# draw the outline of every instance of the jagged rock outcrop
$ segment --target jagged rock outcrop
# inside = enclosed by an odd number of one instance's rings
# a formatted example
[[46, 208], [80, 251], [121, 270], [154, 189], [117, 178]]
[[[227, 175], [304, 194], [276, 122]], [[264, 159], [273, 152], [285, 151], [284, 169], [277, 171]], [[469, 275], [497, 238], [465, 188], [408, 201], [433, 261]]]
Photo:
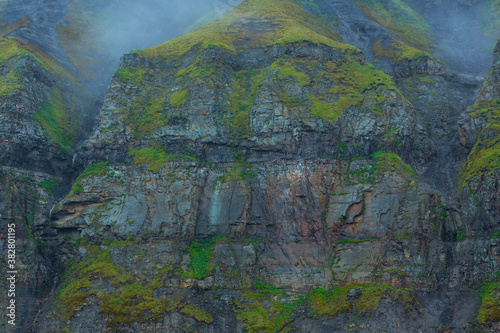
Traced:
[[[35, 80], [6, 94], [5, 111], [23, 105], [4, 117], [21, 130], [13, 137], [12, 125], [4, 126], [5, 166], [0, 173], [0, 186], [9, 192], [0, 202], [2, 223], [24, 223], [21, 247], [35, 254], [19, 256], [23, 267], [33, 265], [22, 274], [24, 304], [34, 304], [36, 297], [50, 296], [21, 315], [36, 318], [30, 329], [35, 332], [77, 331], [164, 332], [198, 331], [202, 332], [349, 331], [494, 331], [500, 317], [498, 310], [498, 173], [496, 153], [498, 81], [498, 45], [493, 66], [476, 103], [460, 116], [473, 101], [474, 90], [480, 87], [475, 77], [454, 72], [457, 67], [436, 56], [429, 15], [421, 3], [345, 1], [300, 4], [292, 0], [244, 0], [235, 10], [195, 31], [155, 47], [125, 54], [107, 89], [97, 126], [72, 157], [63, 141], [68, 132], [52, 136], [37, 113], [45, 98], [66, 107], [70, 101], [56, 101], [60, 90], [73, 95], [79, 84], [63, 84], [30, 54], [6, 59], [4, 73], [15, 67], [24, 69], [21, 78], [34, 76]], [[82, 71], [80, 54], [64, 36], [76, 26], [85, 29], [71, 14], [58, 27], [63, 48], [80, 76], [90, 75], [93, 69]], [[83, 162], [87, 167], [75, 180], [72, 173]], [[34, 160], [47, 161], [37, 169], [29, 164]], [[8, 42], [24, 46], [19, 40], [8, 38]]]
[[475, 103], [463, 115], [460, 120], [460, 142], [466, 147], [472, 149], [460, 173], [461, 187], [465, 197], [470, 197], [467, 207], [467, 211], [475, 229], [490, 234], [497, 231], [500, 221], [498, 217], [500, 200], [498, 193], [499, 185], [500, 187], [498, 165], [500, 151], [498, 125], [499, 127], [500, 85], [500, 42], [495, 46], [493, 65]]

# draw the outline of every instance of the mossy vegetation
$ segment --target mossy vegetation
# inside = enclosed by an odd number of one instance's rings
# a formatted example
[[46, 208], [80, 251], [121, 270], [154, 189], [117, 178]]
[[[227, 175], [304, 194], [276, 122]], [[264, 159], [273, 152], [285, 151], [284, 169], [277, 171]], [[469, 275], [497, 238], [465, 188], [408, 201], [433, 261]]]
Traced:
[[266, 284], [254, 285], [252, 290], [245, 290], [239, 301], [235, 302], [236, 306], [235, 311], [237, 319], [244, 322], [244, 327], [247, 332], [287, 332], [292, 329], [289, 325], [292, 320], [294, 312], [302, 304], [307, 304], [312, 317], [316, 318], [333, 317], [345, 313], [351, 313], [357, 316], [371, 313], [379, 308], [381, 301], [385, 299], [399, 304], [406, 313], [412, 313], [418, 306], [417, 294], [413, 288], [395, 288], [387, 285], [365, 284], [356, 283], [342, 286], [334, 286], [327, 290], [317, 288], [300, 296], [291, 297], [282, 290]]
[[107, 174], [110, 170], [108, 167], [108, 162], [97, 162], [99, 163], [94, 163], [87, 166], [84, 171], [80, 174], [73, 184], [70, 191], [66, 197], [71, 197], [72, 195], [80, 193], [84, 191], [84, 189], [81, 183], [82, 180], [87, 178], [94, 177], [101, 177]]
[[[74, 262], [69, 266], [64, 275], [62, 284], [54, 302], [53, 306], [64, 320], [71, 320], [75, 313], [83, 307], [89, 296], [96, 296], [100, 312], [106, 316], [107, 326], [111, 331], [118, 330], [124, 326], [129, 326], [133, 323], [157, 323], [162, 321], [165, 314], [177, 311], [194, 318], [198, 321], [207, 324], [213, 322], [213, 318], [209, 311], [203, 308], [183, 303], [184, 295], [180, 293], [167, 296], [160, 296], [157, 291], [164, 284], [154, 282], [172, 269], [168, 264], [161, 268], [156, 268], [157, 272], [151, 283], [138, 282], [145, 277], [142, 272], [139, 276], [137, 271], [130, 271], [116, 264], [113, 259], [112, 252], [119, 248], [134, 246], [135, 240], [116, 241], [111, 239], [105, 239], [100, 246], [86, 244], [86, 242], [80, 242], [80, 246], [86, 245], [88, 253], [85, 259], [79, 262]], [[108, 286], [103, 289], [103, 282]]]
[[312, 102], [311, 109], [311, 115], [321, 118], [327, 122], [334, 123], [342, 113], [335, 109], [335, 102], [329, 102], [322, 100], [318, 97], [316, 97], [311, 95], [307, 97]]
[[52, 57], [38, 48], [20, 39], [13, 37], [0, 38], [0, 64], [3, 65], [9, 60], [16, 60], [23, 56], [28, 56], [34, 60], [38, 65], [60, 80], [70, 82], [76, 85], [80, 86], [80, 82], [76, 77], [63, 67]]
[[129, 83], [131, 83], [139, 85], [144, 83], [144, 75], [149, 72], [145, 69], [146, 68], [141, 67], [124, 67], [119, 69], [116, 73], [122, 82]]
[[168, 124], [168, 117], [164, 112], [167, 92], [163, 89], [151, 88], [148, 82], [148, 86], [131, 99], [131, 103], [127, 107], [126, 111], [119, 111], [124, 117], [124, 123], [131, 127], [132, 132], [135, 137], [140, 139], [155, 131], [157, 129]]
[[56, 185], [60, 182], [59, 180], [55, 179], [46, 179], [38, 183], [38, 187], [39, 186], [44, 189], [47, 193], [51, 193]]
[[197, 30], [158, 46], [146, 50], [134, 51], [145, 57], [159, 57], [167, 59], [179, 58], [195, 46], [204, 49], [208, 47], [217, 47], [231, 53], [236, 53], [247, 48], [277, 44], [287, 45], [291, 43], [307, 41], [317, 44], [328, 45], [345, 54], [359, 51], [355, 47], [341, 42], [339, 37], [332, 32], [328, 25], [306, 11], [302, 9], [300, 5], [291, 0], [277, 0], [272, 2], [263, 0], [244, 0], [240, 5], [227, 14], [213, 22], [205, 25]]
[[180, 155], [172, 154], [168, 154], [161, 150], [150, 148], [144, 148], [142, 149], [129, 151], [128, 154], [134, 156], [134, 163], [138, 164], [145, 163], [149, 164], [148, 170], [156, 172], [164, 166], [165, 164], [174, 159], [180, 157]]
[[265, 68], [263, 69], [245, 70], [243, 71], [235, 72], [235, 78], [231, 87], [232, 91], [229, 95], [229, 109], [233, 117], [227, 120], [230, 124], [230, 132], [233, 138], [238, 138], [250, 136], [252, 133], [250, 129], [249, 111], [262, 87], [267, 72]]
[[500, 322], [500, 283], [499, 274], [497, 271], [496, 275], [491, 278], [487, 278], [480, 287], [481, 295], [481, 305], [478, 313], [477, 318], [478, 323], [487, 325], [496, 322]]
[[403, 0], [392, 0], [386, 1], [374, 0], [355, 0], [355, 4], [359, 7], [368, 18], [378, 23], [393, 33], [409, 45], [413, 45], [420, 49], [428, 51], [433, 48], [433, 44], [431, 28], [424, 18], [411, 8], [410, 2]]
[[[359, 314], [369, 313], [377, 310], [382, 299], [388, 299], [398, 302], [406, 312], [410, 312], [417, 306], [416, 294], [414, 290], [410, 288], [400, 289], [394, 288], [384, 284], [380, 285], [372, 284], [350, 284], [343, 286], [334, 286], [328, 290], [319, 288], [310, 292], [309, 297], [309, 303], [311, 311], [314, 316], [323, 316], [321, 315], [334, 316], [348, 312], [353, 312]], [[350, 292], [357, 297], [349, 297]]]
[[132, 277], [125, 270], [115, 265], [112, 259], [110, 252], [113, 247], [131, 245], [130, 241], [114, 242], [110, 244], [103, 250], [95, 246], [89, 246], [90, 254], [88, 260], [78, 263], [74, 262], [69, 266], [64, 275], [64, 281], [56, 297], [54, 305], [59, 312], [63, 319], [68, 320], [74, 315], [74, 312], [82, 308], [86, 300], [89, 295], [97, 292], [93, 288], [93, 281], [104, 279], [110, 280], [112, 284], [118, 284], [127, 282]]
[[237, 161], [232, 168], [227, 171], [224, 175], [219, 177], [218, 179], [221, 183], [234, 182], [250, 179], [254, 178], [256, 176], [256, 172], [252, 170], [251, 164], [245, 161]]
[[213, 251], [217, 242], [222, 237], [219, 236], [207, 239], [198, 241], [193, 241], [188, 248], [190, 258], [188, 271], [183, 274], [187, 278], [203, 279], [209, 275], [210, 275], [214, 268], [213, 264], [211, 263], [213, 258]]
[[427, 60], [431, 59], [433, 60], [437, 60], [437, 58], [429, 53], [408, 45], [403, 42], [399, 41], [393, 41], [389, 44], [386, 47], [382, 46], [382, 41], [378, 40], [373, 46], [373, 52], [376, 57], [384, 57], [388, 58], [397, 63], [400, 63], [404, 61]]
[[266, 283], [259, 279], [255, 279], [250, 290], [245, 290], [239, 301], [236, 302], [235, 314], [237, 319], [244, 322], [244, 327], [247, 332], [288, 332], [291, 328], [286, 326], [292, 321], [292, 314], [300, 304], [304, 303], [309, 295], [305, 294], [297, 298], [292, 298], [281, 289]]
[[162, 320], [165, 310], [172, 306], [173, 300], [166, 298], [162, 298], [154, 297], [154, 289], [150, 286], [144, 286], [138, 283], [127, 284], [121, 287], [118, 292], [109, 294], [100, 293], [99, 302], [99, 306], [102, 313], [108, 316], [108, 326], [114, 327], [119, 324], [124, 325], [128, 325], [133, 322], [145, 323], [154, 322], [158, 322]]
[[186, 102], [187, 101], [188, 93], [189, 92], [187, 88], [183, 88], [183, 89], [177, 91], [173, 93], [170, 97], [170, 105], [175, 108], [179, 108], [183, 106]]
[[460, 187], [465, 186], [472, 179], [482, 176], [485, 172], [489, 173], [494, 171], [500, 169], [500, 99], [495, 99], [491, 100], [482, 100], [475, 103], [471, 108], [470, 117], [481, 117], [486, 121], [486, 125], [482, 130], [475, 145], [470, 153], [459, 174], [459, 181]]
[[372, 158], [376, 160], [377, 164], [376, 165], [377, 172], [380, 173], [387, 171], [394, 170], [404, 175], [411, 176], [416, 176], [416, 172], [414, 168], [408, 165], [402, 161], [401, 157], [394, 153], [384, 152], [377, 152], [373, 154]]
[[[379, 116], [383, 113], [381, 104], [386, 101], [388, 91], [398, 91], [390, 77], [357, 57], [352, 57], [336, 62], [329, 61], [324, 64], [312, 59], [296, 59], [289, 57], [282, 57], [270, 65], [263, 68], [236, 72], [229, 96], [232, 117], [227, 119], [230, 123], [231, 135], [238, 138], [247, 137], [252, 135], [249, 116], [250, 111], [267, 78], [271, 77], [279, 82], [280, 91], [278, 93], [281, 103], [301, 117], [305, 114], [333, 123], [350, 107], [366, 107]], [[327, 84], [333, 86], [319, 97], [313, 89], [314, 84]], [[304, 91], [312, 91], [305, 96], [294, 95], [295, 89], [287, 89], [295, 85], [300, 85]]]
[[60, 148], [66, 152], [70, 151], [73, 144], [78, 137], [80, 133], [78, 129], [74, 117], [76, 116], [73, 110], [68, 110], [68, 107], [65, 102], [60, 91], [54, 88], [50, 98], [45, 100], [44, 100], [40, 109], [36, 112], [35, 117], [36, 121], [40, 124], [50, 139], [57, 144]]
[[[79, 87], [81, 83], [70, 72], [65, 69], [53, 58], [44, 52], [32, 45], [16, 38], [9, 37], [7, 38], [0, 38], [0, 66], [5, 66], [10, 69], [0, 78], [0, 96], [6, 96], [23, 87], [24, 83], [23, 79], [26, 68], [21, 66], [17, 67], [18, 63], [16, 63], [21, 57], [26, 56], [30, 58], [41, 68], [51, 75], [54, 79], [69, 83]], [[46, 97], [41, 106], [35, 115], [35, 119], [40, 125], [49, 138], [61, 148], [64, 152], [69, 152], [73, 143], [80, 136], [80, 131], [76, 124], [80, 122], [80, 117], [74, 112], [71, 106], [74, 105], [74, 95], [66, 93], [63, 86], [56, 83], [51, 90], [46, 92]]]
[[214, 321], [213, 317], [209, 312], [204, 309], [200, 308], [196, 308], [191, 305], [185, 305], [181, 310], [180, 312], [183, 313], [188, 316], [191, 317], [195, 318], [196, 320], [200, 322], [204, 322], [208, 324]]
[[203, 82], [204, 85], [212, 85], [215, 78], [217, 78], [221, 69], [223, 65], [219, 62], [215, 61], [202, 57], [197, 57], [189, 66], [182, 68], [177, 71], [175, 75], [176, 81], [184, 85], [188, 79], [194, 80], [199, 83]]
[[[250, 333], [265, 332], [286, 332], [289, 330], [284, 326], [291, 322], [293, 312], [295, 308], [294, 304], [284, 304], [267, 294], [250, 292], [247, 292], [242, 295], [241, 301], [236, 302], [238, 309], [236, 312], [236, 318], [241, 321], [244, 321], [245, 330]], [[263, 306], [265, 302], [267, 306]]]
[[327, 67], [330, 72], [328, 76], [334, 84], [329, 91], [339, 97], [333, 104], [333, 108], [336, 115], [341, 114], [350, 107], [364, 105], [369, 108], [375, 113], [380, 113], [376, 107], [385, 101], [387, 91], [398, 91], [390, 77], [384, 73], [374, 68], [371, 64], [365, 63], [359, 60], [350, 59], [350, 61], [345, 61], [339, 64], [331, 62], [327, 63]]

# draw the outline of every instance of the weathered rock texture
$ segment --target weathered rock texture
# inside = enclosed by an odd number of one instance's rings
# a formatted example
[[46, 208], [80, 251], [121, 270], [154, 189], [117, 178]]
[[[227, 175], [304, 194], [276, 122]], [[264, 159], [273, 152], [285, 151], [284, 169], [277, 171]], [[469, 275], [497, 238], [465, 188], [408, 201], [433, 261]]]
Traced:
[[[24, 270], [22, 281], [40, 293], [26, 292], [26, 303], [44, 294], [49, 299], [41, 304], [31, 330], [38, 332], [77, 331], [223, 332], [440, 331], [495, 330], [500, 320], [498, 296], [499, 233], [498, 116], [500, 46], [496, 46], [493, 67], [476, 101], [473, 96], [482, 86], [477, 78], [457, 73], [442, 59], [433, 54], [434, 41], [421, 6], [386, 0], [376, 6], [365, 1], [306, 4], [307, 10], [324, 16], [322, 21], [292, 0], [274, 1], [246, 0], [230, 13], [196, 31], [156, 47], [126, 54], [108, 86], [96, 128], [76, 152], [73, 162], [87, 167], [74, 181], [70, 173], [57, 175], [64, 165], [46, 153], [18, 155], [26, 148], [11, 148], [19, 154], [7, 159], [14, 168], [2, 168], [0, 185], [9, 192], [0, 202], [3, 222], [23, 226], [22, 245], [37, 253], [19, 259], [26, 266], [31, 259], [33, 267]], [[14, 158], [28, 162], [34, 159], [53, 163], [34, 171]], [[28, 85], [30, 96], [43, 96], [44, 87], [37, 81]], [[12, 110], [8, 101], [24, 90], [16, 89], [7, 99], [6, 110]], [[331, 27], [324, 17], [336, 18], [338, 24]], [[32, 120], [23, 123], [42, 134]], [[61, 159], [71, 165], [62, 148]], [[389, 13], [399, 19], [387, 20]]]

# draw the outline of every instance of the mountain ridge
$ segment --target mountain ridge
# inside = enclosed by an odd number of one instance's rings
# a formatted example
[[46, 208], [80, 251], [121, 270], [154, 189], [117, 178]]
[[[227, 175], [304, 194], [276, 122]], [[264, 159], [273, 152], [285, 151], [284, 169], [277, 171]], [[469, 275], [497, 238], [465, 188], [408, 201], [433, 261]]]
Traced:
[[[21, 318], [36, 318], [18, 330], [38, 332], [71, 331], [166, 331], [269, 332], [293, 330], [314, 332], [359, 330], [368, 332], [408, 330], [493, 331], [498, 324], [498, 223], [497, 98], [499, 49], [497, 44], [492, 69], [476, 100], [474, 93], [481, 85], [460, 75], [459, 68], [432, 54], [434, 49], [418, 50], [383, 19], [402, 8], [420, 20], [426, 17], [403, 1], [382, 1], [370, 8], [339, 0], [337, 8], [349, 8], [351, 14], [345, 16], [322, 1], [301, 4], [293, 1], [244, 0], [235, 10], [195, 31], [158, 46], [125, 54], [105, 93], [97, 124], [80, 147], [60, 151], [62, 163], [30, 172], [29, 162], [55, 161], [52, 154], [24, 155], [18, 147], [1, 167], [0, 185], [6, 194], [0, 201], [1, 221], [18, 225], [21, 273], [20, 300]], [[25, 79], [29, 94], [8, 91], [7, 97], [43, 104], [43, 98], [31, 92], [38, 84]], [[29, 72], [22, 77], [36, 77], [42, 82], [55, 82], [48, 71]], [[41, 143], [55, 148], [52, 137], [46, 133]], [[31, 306], [41, 297], [49, 297], [37, 307]], [[329, 17], [345, 18], [335, 24], [328, 21]], [[357, 45], [343, 43], [345, 38]]]

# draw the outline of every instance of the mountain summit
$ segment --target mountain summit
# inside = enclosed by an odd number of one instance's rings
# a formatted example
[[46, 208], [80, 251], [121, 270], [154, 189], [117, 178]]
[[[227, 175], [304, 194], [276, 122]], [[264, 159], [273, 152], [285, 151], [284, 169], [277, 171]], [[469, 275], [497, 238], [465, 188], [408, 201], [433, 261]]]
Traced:
[[[188, 10], [151, 1], [141, 5], [57, 0], [53, 4], [54, 17], [39, 21], [28, 1], [2, 3], [1, 71], [0, 186], [6, 195], [0, 197], [0, 217], [4, 225], [15, 225], [17, 283], [17, 328], [3, 320], [4, 330], [40, 332], [266, 332], [495, 331], [500, 319], [498, 258], [500, 227], [498, 125], [500, 46], [489, 45], [500, 33], [495, 22], [498, 6], [496, 1], [462, 1], [450, 15], [471, 20], [470, 28], [477, 36], [475, 44], [465, 49], [469, 36], [464, 34], [453, 51], [446, 37], [455, 38], [456, 20], [435, 18], [450, 1], [431, 4], [421, 1], [343, 1], [243, 0], [235, 8], [198, 29], [155, 46], [129, 51], [117, 62], [111, 46], [142, 45], [146, 18], [159, 25], [150, 40], [159, 39], [169, 26], [156, 18], [158, 9]], [[110, 38], [128, 14], [126, 7], [136, 9], [133, 38]], [[38, 44], [27, 31], [48, 36]], [[10, 296], [3, 294], [0, 303], [8, 307]], [[189, 17], [184, 27], [203, 17]], [[4, 233], [2, 246], [7, 254], [8, 242]]]

